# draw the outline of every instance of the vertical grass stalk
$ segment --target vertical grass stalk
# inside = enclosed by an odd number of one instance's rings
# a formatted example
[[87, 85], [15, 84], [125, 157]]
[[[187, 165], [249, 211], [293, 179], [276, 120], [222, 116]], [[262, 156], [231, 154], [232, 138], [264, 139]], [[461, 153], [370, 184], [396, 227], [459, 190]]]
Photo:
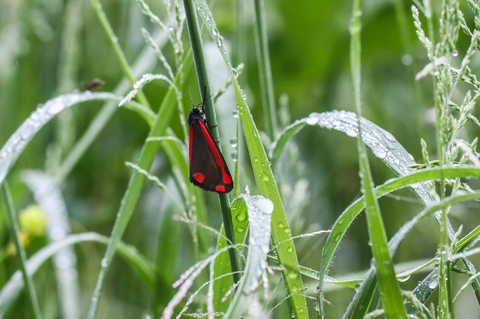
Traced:
[[28, 298], [30, 308], [35, 319], [42, 319], [38, 300], [32, 278], [30, 276], [27, 272], [26, 267], [27, 258], [25, 250], [20, 238], [19, 239], [20, 228], [9, 188], [6, 180], [1, 187], [2, 199], [7, 224], [11, 238], [15, 245], [17, 258], [24, 282], [27, 289], [26, 291]]
[[269, 57], [268, 42], [266, 23], [266, 18], [263, 0], [254, 0], [255, 16], [255, 38], [257, 57], [259, 68], [259, 72], [260, 84], [263, 108], [265, 120], [266, 131], [271, 141], [275, 140], [278, 125], [277, 124], [277, 120], [274, 95], [273, 82]]
[[[210, 126], [213, 137], [218, 141], [220, 140], [213, 103], [213, 99], [209, 99], [211, 92], [203, 51], [201, 36], [201, 32], [194, 6], [193, 0], [184, 0], [184, 4], [187, 24], [194, 58], [200, 93], [205, 94], [201, 99], [206, 103], [203, 105], [205, 112], [206, 118]], [[220, 205], [222, 213], [223, 222], [226, 236], [231, 245], [236, 245], [233, 224], [231, 216], [230, 206], [227, 194], [219, 194]], [[240, 280], [238, 256], [235, 249], [233, 248], [228, 250], [234, 284]]]
[[361, 42], [360, 34], [361, 26], [361, 15], [360, 0], [354, 0], [353, 16], [351, 28], [351, 43], [350, 50], [351, 70], [354, 89], [356, 109], [357, 113], [359, 134], [358, 139], [359, 162], [362, 188], [365, 198], [365, 202], [367, 222], [369, 237], [372, 244], [372, 252], [375, 260], [375, 264], [380, 290], [381, 298], [386, 318], [407, 318], [407, 316], [396, 277], [388, 247], [388, 243], [386, 234], [377, 199], [375, 193], [365, 144], [363, 142], [361, 124], [360, 120], [361, 116]]
[[[133, 87], [135, 80], [132, 75], [132, 71], [123, 51], [118, 43], [118, 39], [115, 35], [107, 18], [105, 13], [102, 8], [102, 6], [98, 0], [91, 0], [91, 3], [106, 33], [110, 43], [116, 55], [122, 69], [125, 75]], [[147, 99], [142, 90], [138, 90], [137, 97], [140, 103], [145, 106], [150, 107]]]

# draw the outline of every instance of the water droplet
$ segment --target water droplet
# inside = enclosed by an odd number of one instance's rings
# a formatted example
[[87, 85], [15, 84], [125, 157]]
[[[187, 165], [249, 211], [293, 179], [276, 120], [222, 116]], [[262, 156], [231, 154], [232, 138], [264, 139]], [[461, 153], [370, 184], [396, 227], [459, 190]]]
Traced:
[[263, 180], [266, 182], [269, 182], [270, 180], [269, 174], [264, 174]]
[[116, 43], [118, 42], [118, 38], [117, 37], [113, 37], [112, 40], [115, 44]]
[[454, 57], [458, 56], [458, 52], [455, 48], [455, 50], [453, 50], [452, 55]]
[[438, 285], [438, 281], [436, 280], [433, 281], [428, 284], [429, 289], [430, 288], [431, 289], [435, 289]]
[[355, 129], [351, 128], [347, 128], [345, 132], [348, 136], [352, 137], [356, 137], [357, 135], [357, 131]]
[[248, 215], [244, 212], [240, 214], [236, 217], [238, 221], [242, 222], [245, 221], [245, 220], [247, 216]]
[[231, 157], [234, 162], [238, 160], [237, 159], [238, 153], [235, 151], [231, 153]]
[[288, 252], [291, 253], [293, 252], [293, 247], [291, 246], [290, 245], [287, 249]]
[[[293, 279], [297, 278], [298, 274], [295, 272], [293, 271], [289, 273], [288, 276], [289, 277]], [[298, 289], [294, 289], [295, 291]]]
[[246, 99], [246, 94], [244, 90], [242, 89], [240, 89], [240, 91], [241, 95], [244, 100]]
[[308, 118], [306, 119], [306, 123], [309, 125], [314, 125], [318, 123], [319, 122], [319, 118], [315, 115], [317, 114], [310, 114]]
[[237, 139], [238, 138], [234, 137], [230, 139], [230, 144], [232, 147], [236, 147], [237, 145]]
[[104, 257], [101, 262], [101, 266], [102, 268], [106, 268], [108, 266], [108, 262], [107, 258]]
[[384, 148], [379, 147], [376, 147], [372, 148], [372, 150], [375, 155], [376, 156], [381, 159], [385, 158], [387, 154], [386, 153], [383, 149]]
[[234, 118], [238, 118], [239, 114], [239, 110], [234, 110], [232, 113]]
[[48, 109], [48, 113], [52, 115], [54, 115], [58, 113], [64, 109], [65, 104], [61, 103], [55, 103]]
[[236, 229], [238, 233], [242, 233], [245, 232], [245, 228], [241, 226], [237, 226]]

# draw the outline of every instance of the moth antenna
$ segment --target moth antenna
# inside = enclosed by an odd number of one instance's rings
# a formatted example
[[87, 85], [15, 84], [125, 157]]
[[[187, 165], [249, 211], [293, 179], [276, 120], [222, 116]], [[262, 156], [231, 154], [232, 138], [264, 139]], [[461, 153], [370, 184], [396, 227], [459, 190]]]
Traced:
[[190, 97], [191, 102], [192, 106], [196, 107], [195, 106], [193, 100], [191, 96], [190, 87], [188, 86], [189, 97]]

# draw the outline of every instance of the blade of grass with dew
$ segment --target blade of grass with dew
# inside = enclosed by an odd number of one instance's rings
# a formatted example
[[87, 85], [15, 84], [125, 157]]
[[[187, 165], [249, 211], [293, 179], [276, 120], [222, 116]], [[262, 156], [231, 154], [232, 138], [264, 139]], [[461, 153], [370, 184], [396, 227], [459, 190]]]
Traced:
[[[228, 255], [224, 253], [219, 255], [215, 261], [214, 270], [214, 278], [221, 278], [214, 281], [213, 286], [214, 295], [213, 298], [213, 303], [215, 311], [225, 313], [228, 309], [231, 299], [230, 295], [224, 302], [222, 300], [232, 285], [231, 277], [223, 275], [230, 273], [231, 269], [228, 260]], [[234, 225], [236, 243], [243, 244], [246, 236], [248, 225], [248, 217], [247, 206], [244, 198], [240, 197], [235, 199], [232, 203], [231, 208], [232, 218]], [[227, 242], [224, 233], [223, 226], [217, 244], [217, 251], [227, 246]], [[241, 247], [238, 248], [242, 251]]]
[[238, 293], [236, 293], [231, 303], [229, 308], [224, 317], [226, 319], [233, 319], [240, 318], [247, 308], [248, 302], [251, 299], [249, 295], [259, 286], [260, 279], [267, 266], [267, 256], [269, 251], [269, 247], [271, 235], [271, 215], [274, 208], [273, 203], [268, 199], [262, 196], [240, 195], [243, 199], [247, 207], [249, 226], [249, 239], [248, 253], [244, 273], [237, 288]]
[[[96, 318], [100, 298], [108, 269], [110, 266], [121, 238], [128, 224], [145, 181], [145, 177], [135, 171], [131, 176], [127, 189], [122, 200], [109, 243], [102, 265], [92, 301], [88, 315], [89, 319]], [[148, 138], [162, 136], [166, 131], [174, 112], [176, 103], [176, 95], [174, 87], [170, 87], [159, 109], [156, 120], [150, 131]], [[157, 143], [145, 143], [142, 148], [137, 165], [141, 168], [148, 171], [152, 164], [158, 147]], [[186, 56], [181, 69], [178, 71], [175, 83], [177, 88], [182, 88], [192, 65], [192, 55], [190, 51]]]
[[102, 92], [98, 93], [88, 91], [81, 93], [74, 93], [61, 95], [52, 99], [41, 105], [30, 115], [7, 141], [0, 151], [0, 184], [3, 182], [7, 174], [28, 143], [43, 126], [64, 109], [79, 103], [94, 100], [113, 100], [118, 101], [119, 97], [115, 94]]
[[351, 35], [350, 55], [352, 79], [354, 88], [356, 110], [358, 121], [359, 137], [357, 140], [361, 181], [361, 188], [364, 195], [367, 225], [370, 240], [372, 244], [372, 252], [375, 260], [374, 262], [380, 289], [380, 294], [386, 318], [391, 318], [406, 319], [407, 317], [393, 265], [388, 246], [386, 233], [377, 199], [375, 195], [374, 188], [366, 147], [362, 138], [360, 117], [361, 119], [361, 64], [360, 60], [361, 44], [360, 38], [361, 22], [361, 15], [360, 0], [355, 0], [354, 3], [352, 24], [350, 29]]
[[[408, 231], [409, 232], [418, 221], [456, 203], [474, 200], [478, 200], [480, 197], [480, 193], [469, 193], [471, 194], [459, 195], [455, 195], [444, 199], [437, 203], [431, 205], [427, 207], [414, 217], [413, 219], [406, 223], [402, 227], [392, 238], [389, 243], [390, 254], [394, 255], [399, 244]], [[367, 299], [377, 287], [371, 286], [366, 288], [362, 286], [358, 290], [354, 298], [352, 303], [357, 304], [357, 301], [361, 299]], [[352, 318], [362, 318], [365, 313], [360, 311], [366, 310], [364, 309], [349, 308], [347, 311], [348, 315], [345, 317]], [[375, 270], [373, 267], [364, 281], [373, 284], [377, 282], [375, 276]], [[439, 169], [440, 173], [443, 170]]]
[[[65, 238], [61, 241], [50, 244], [42, 248], [29, 258], [26, 264], [26, 271], [30, 277], [51, 257], [55, 255], [58, 251], [75, 244], [85, 242], [97, 242], [107, 244], [109, 238], [96, 233], [91, 232], [85, 233], [70, 235]], [[120, 256], [124, 257], [126, 261], [130, 264], [141, 277], [148, 288], [152, 287], [153, 282], [155, 275], [155, 271], [153, 266], [149, 260], [144, 256], [140, 254], [134, 246], [127, 245], [121, 242], [118, 249]], [[0, 291], [0, 317], [5, 317], [9, 309], [14, 303], [17, 297], [21, 291], [24, 285], [21, 270], [17, 270], [10, 278]]]
[[27, 256], [22, 242], [20, 238], [20, 228], [14, 206], [10, 191], [7, 183], [5, 182], [1, 187], [1, 194], [6, 220], [8, 229], [9, 229], [11, 238], [15, 245], [17, 258], [24, 283], [26, 283], [27, 290], [26, 291], [28, 299], [28, 305], [35, 319], [41, 319], [42, 317], [38, 300], [34, 284], [30, 274], [27, 271]]
[[[301, 278], [297, 256], [293, 242], [291, 240], [291, 234], [285, 214], [282, 203], [265, 150], [261, 141], [256, 127], [246, 102], [246, 98], [238, 83], [235, 70], [231, 65], [223, 40], [219, 33], [212, 15], [205, 1], [203, 0], [195, 0], [196, 7], [198, 12], [201, 16], [208, 30], [218, 47], [227, 66], [231, 75], [238, 103], [248, 149], [256, 181], [260, 195], [264, 196], [272, 201], [274, 205], [274, 210], [272, 214], [272, 237], [277, 253], [279, 260], [285, 269], [283, 273], [293, 311], [296, 318], [308, 318], [308, 313], [305, 296], [303, 290], [303, 283]], [[278, 242], [283, 244], [277, 246]]]
[[[211, 96], [211, 89], [207, 71], [201, 35], [201, 31], [194, 6], [193, 0], [183, 0], [189, 36], [195, 63], [196, 70], [199, 88], [199, 91], [203, 93], [202, 99], [205, 116], [209, 124], [211, 131], [214, 140], [220, 141], [219, 131], [212, 99], [207, 98]], [[224, 228], [226, 236], [233, 247], [235, 244], [235, 238], [228, 194], [223, 193], [218, 193]], [[230, 249], [228, 250], [234, 283], [240, 280], [239, 274], [239, 265], [238, 256], [235, 250]], [[218, 145], [221, 151], [221, 144]]]
[[[67, 155], [61, 164], [55, 172], [53, 177], [56, 184], [61, 184], [71, 171], [76, 164], [103, 129], [118, 108], [118, 103], [110, 101], [104, 105], [91, 122], [86, 130]], [[153, 51], [147, 44], [138, 57], [132, 68], [132, 74], [134, 78], [137, 78], [155, 66], [157, 60]], [[124, 95], [131, 87], [126, 77], [123, 78], [114, 90], [114, 94], [119, 95]], [[158, 32], [153, 36], [162, 48], [166, 41], [166, 36]]]
[[[39, 205], [46, 216], [47, 224], [47, 232], [50, 243], [62, 240], [71, 233], [71, 229], [66, 205], [60, 190], [56, 188], [51, 178], [45, 172], [38, 170], [27, 170], [21, 172], [21, 178], [33, 193], [35, 200]], [[71, 319], [80, 318], [80, 291], [78, 279], [77, 262], [75, 252], [72, 247], [66, 247], [58, 252], [53, 256], [54, 261], [53, 265], [55, 272], [57, 284], [58, 296], [61, 305], [62, 313], [62, 318]]]
[[[454, 168], [449, 168], [441, 170], [438, 168], [419, 170], [404, 176], [393, 179], [376, 188], [375, 193], [378, 198], [399, 189], [410, 186], [413, 184], [420, 185], [426, 181], [439, 179], [442, 174], [445, 178], [466, 177], [480, 177], [480, 169], [473, 167], [458, 167]], [[324, 283], [324, 278], [327, 273], [334, 254], [341, 240], [345, 234], [348, 228], [359, 213], [363, 210], [364, 206], [363, 197], [351, 204], [348, 208], [343, 211], [337, 219], [332, 228], [329, 236], [322, 252], [322, 260], [319, 275], [319, 290], [321, 296]], [[419, 188], [412, 188], [416, 192]]]

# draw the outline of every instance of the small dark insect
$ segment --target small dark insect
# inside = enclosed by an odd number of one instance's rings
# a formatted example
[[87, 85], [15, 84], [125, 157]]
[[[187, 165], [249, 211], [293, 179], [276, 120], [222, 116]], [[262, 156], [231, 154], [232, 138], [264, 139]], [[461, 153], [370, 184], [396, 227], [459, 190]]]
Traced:
[[189, 125], [189, 163], [190, 167], [189, 178], [193, 184], [207, 191], [211, 191], [219, 193], [229, 193], [233, 188], [233, 180], [223, 156], [208, 127], [208, 123], [203, 116], [204, 112], [203, 108], [204, 100], [201, 108], [194, 106], [188, 117], [187, 121]]
[[85, 90], [91, 91], [95, 91], [100, 89], [101, 88], [105, 85], [105, 82], [100, 79], [96, 78], [91, 81], [85, 84]]

